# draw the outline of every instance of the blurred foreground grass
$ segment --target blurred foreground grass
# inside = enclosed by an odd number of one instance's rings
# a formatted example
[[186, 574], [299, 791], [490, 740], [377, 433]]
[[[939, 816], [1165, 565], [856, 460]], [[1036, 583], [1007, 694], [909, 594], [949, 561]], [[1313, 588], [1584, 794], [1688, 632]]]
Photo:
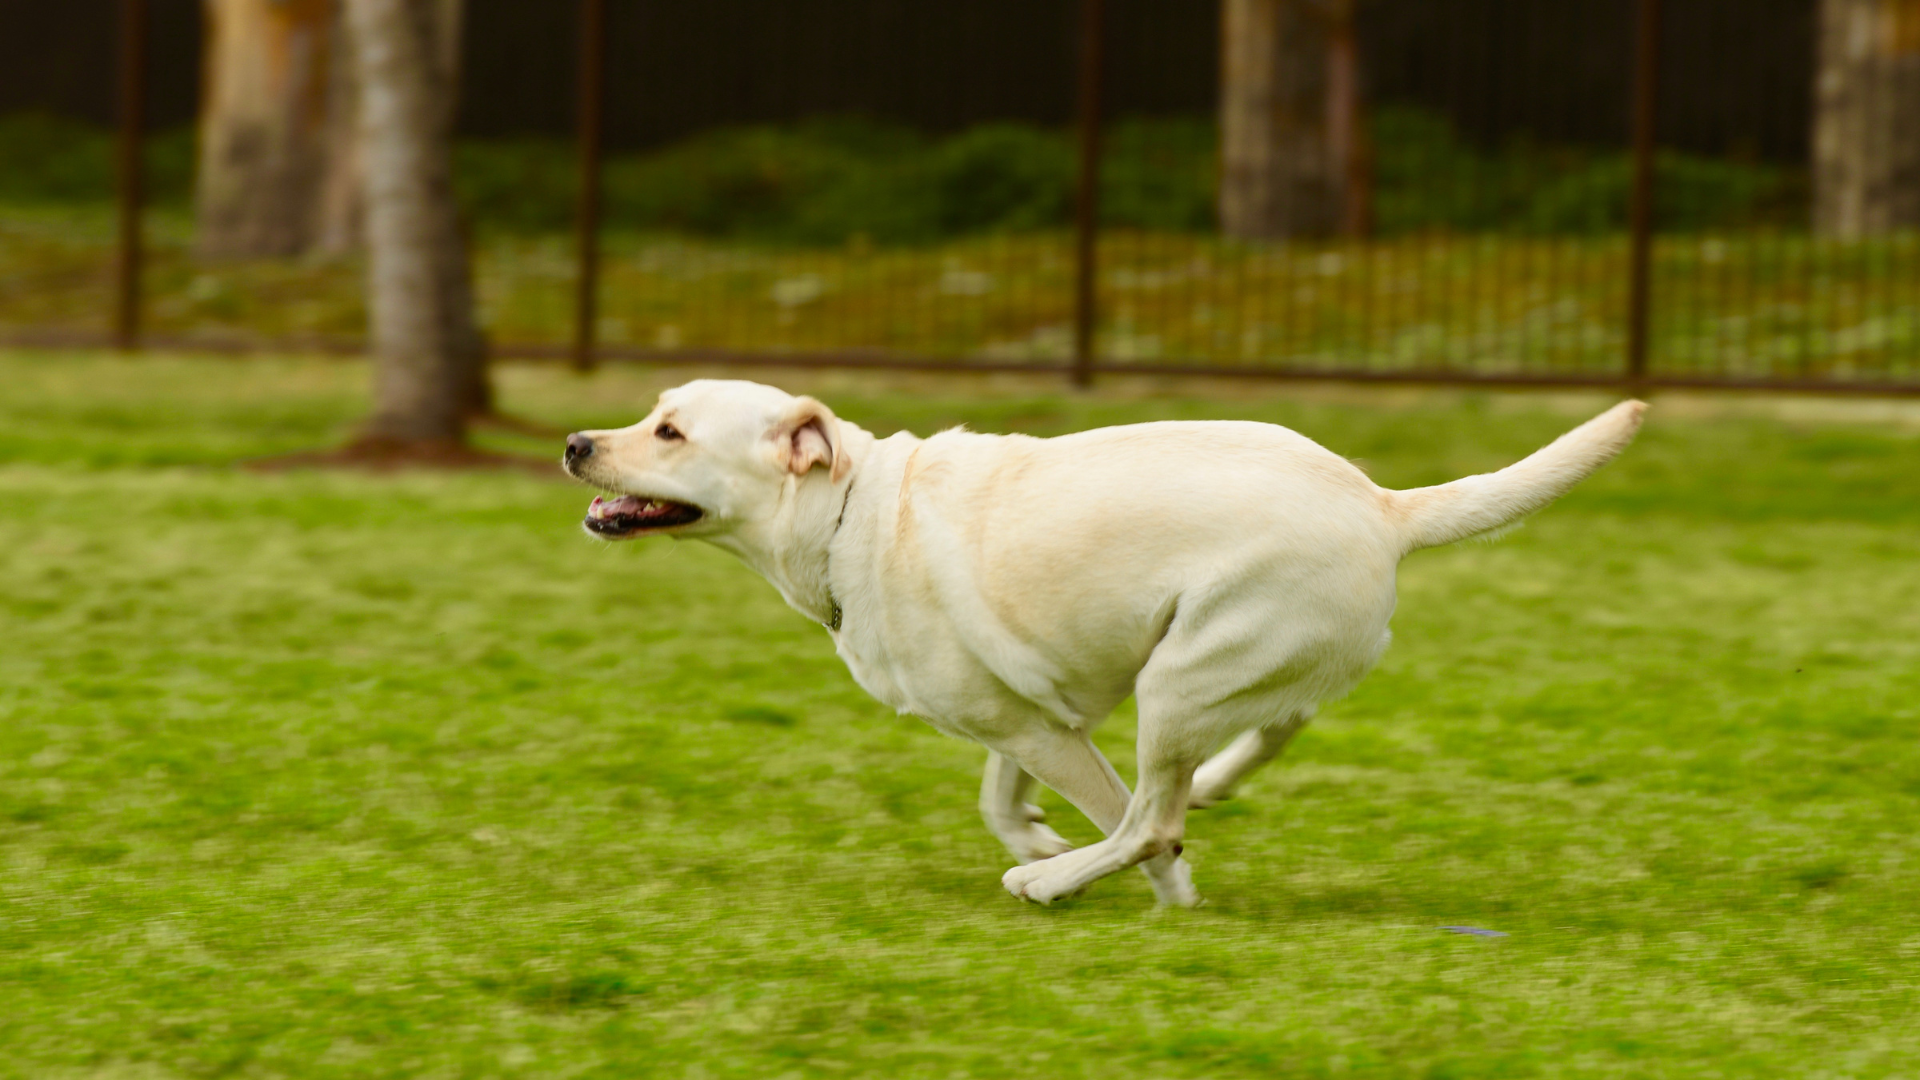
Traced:
[[[0, 1045], [0, 1075], [28, 1077], [367, 1076], [1898, 1076], [1920, 1064], [1920, 834], [1920, 440], [1909, 430], [1662, 411], [1627, 456], [1509, 539], [1419, 554], [1405, 565], [1396, 641], [1378, 671], [1231, 804], [1192, 816], [1187, 843], [1208, 908], [1158, 913], [1138, 875], [1118, 875], [1056, 910], [1017, 905], [997, 885], [1007, 861], [972, 812], [980, 751], [877, 707], [850, 682], [823, 634], [730, 558], [692, 544], [597, 545], [577, 533], [586, 491], [521, 475], [249, 474], [236, 461], [333, 441], [362, 409], [358, 365], [0, 353]], [[1016, 383], [815, 380], [808, 386], [863, 425], [1048, 433], [1157, 417], [1255, 418], [1289, 423], [1403, 487], [1503, 465], [1602, 402], [1449, 395], [1165, 397], [1114, 390], [1075, 398]], [[667, 377], [626, 368], [579, 380], [552, 369], [505, 368], [505, 404], [563, 429], [636, 419]], [[1132, 721], [1123, 709], [1100, 739], [1128, 775]], [[1048, 795], [1056, 826], [1084, 842], [1092, 830]], [[1438, 931], [1461, 923], [1509, 933], [1487, 940]]]

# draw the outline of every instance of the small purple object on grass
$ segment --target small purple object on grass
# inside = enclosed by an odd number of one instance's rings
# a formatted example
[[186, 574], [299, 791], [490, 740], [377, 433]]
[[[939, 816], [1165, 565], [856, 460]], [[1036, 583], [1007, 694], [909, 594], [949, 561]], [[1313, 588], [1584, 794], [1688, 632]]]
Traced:
[[1499, 931], [1467, 926], [1444, 926], [1439, 928], [1452, 933], [1486, 937], [1505, 937], [1510, 935]]

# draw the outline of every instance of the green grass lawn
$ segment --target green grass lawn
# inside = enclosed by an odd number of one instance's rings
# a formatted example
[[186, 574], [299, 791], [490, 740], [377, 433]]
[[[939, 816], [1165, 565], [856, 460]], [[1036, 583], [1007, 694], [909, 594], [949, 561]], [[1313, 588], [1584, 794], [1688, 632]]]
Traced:
[[[1228, 805], [1191, 816], [1186, 843], [1207, 908], [1159, 912], [1139, 874], [1118, 875], [1052, 910], [1015, 903], [997, 881], [1009, 862], [972, 810], [982, 752], [880, 708], [851, 683], [823, 634], [729, 557], [692, 544], [597, 545], [576, 530], [586, 490], [522, 475], [253, 474], [236, 462], [338, 439], [362, 407], [361, 368], [338, 362], [149, 360], [0, 352], [0, 1075], [24, 1077], [1317, 1077], [1893, 1077], [1920, 1073], [1920, 439], [1914, 430], [1660, 409], [1624, 458], [1507, 540], [1422, 553], [1404, 565], [1396, 642], [1375, 674]], [[1081, 397], [962, 381], [875, 384], [814, 379], [809, 385], [861, 424], [1049, 433], [1157, 417], [1261, 418], [1293, 425], [1401, 487], [1507, 464], [1602, 400], [1264, 391], [1203, 401], [1109, 390]], [[665, 375], [510, 368], [501, 377], [508, 407], [563, 428], [637, 419]], [[1129, 775], [1133, 719], [1123, 709], [1100, 740]], [[1055, 825], [1083, 842], [1093, 830], [1049, 795]], [[1505, 931], [1497, 940], [1441, 932], [1460, 923]]]

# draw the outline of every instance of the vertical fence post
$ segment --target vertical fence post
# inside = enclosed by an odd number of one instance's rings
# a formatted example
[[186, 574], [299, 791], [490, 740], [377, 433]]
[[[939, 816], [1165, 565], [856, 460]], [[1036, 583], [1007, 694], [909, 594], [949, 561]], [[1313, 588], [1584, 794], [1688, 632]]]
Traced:
[[120, 0], [119, 11], [118, 133], [116, 150], [117, 226], [113, 336], [115, 347], [127, 352], [138, 348], [141, 336], [143, 247], [142, 214], [144, 199], [144, 146], [148, 8], [146, 0]]
[[1633, 169], [1629, 213], [1629, 283], [1626, 376], [1630, 385], [1641, 385], [1647, 377], [1651, 307], [1652, 239], [1655, 190], [1655, 140], [1661, 0], [1638, 0], [1631, 122]]
[[1082, 0], [1079, 19], [1078, 110], [1078, 140], [1079, 156], [1075, 211], [1075, 275], [1073, 361], [1072, 381], [1076, 386], [1090, 386], [1096, 345], [1097, 317], [1097, 253], [1103, 76], [1104, 0]]
[[576, 225], [577, 268], [572, 363], [577, 371], [591, 370], [595, 361], [601, 198], [606, 7], [605, 0], [581, 0], [578, 99], [579, 182]]

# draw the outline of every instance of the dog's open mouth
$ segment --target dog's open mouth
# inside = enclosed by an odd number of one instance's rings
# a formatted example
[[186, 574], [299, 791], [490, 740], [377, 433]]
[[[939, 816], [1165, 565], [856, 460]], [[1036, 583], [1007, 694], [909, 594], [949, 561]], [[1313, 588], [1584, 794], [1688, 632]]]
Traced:
[[625, 538], [649, 532], [690, 524], [700, 519], [704, 514], [698, 507], [659, 499], [646, 499], [629, 495], [608, 500], [596, 496], [589, 508], [583, 524], [591, 533], [610, 538]]

